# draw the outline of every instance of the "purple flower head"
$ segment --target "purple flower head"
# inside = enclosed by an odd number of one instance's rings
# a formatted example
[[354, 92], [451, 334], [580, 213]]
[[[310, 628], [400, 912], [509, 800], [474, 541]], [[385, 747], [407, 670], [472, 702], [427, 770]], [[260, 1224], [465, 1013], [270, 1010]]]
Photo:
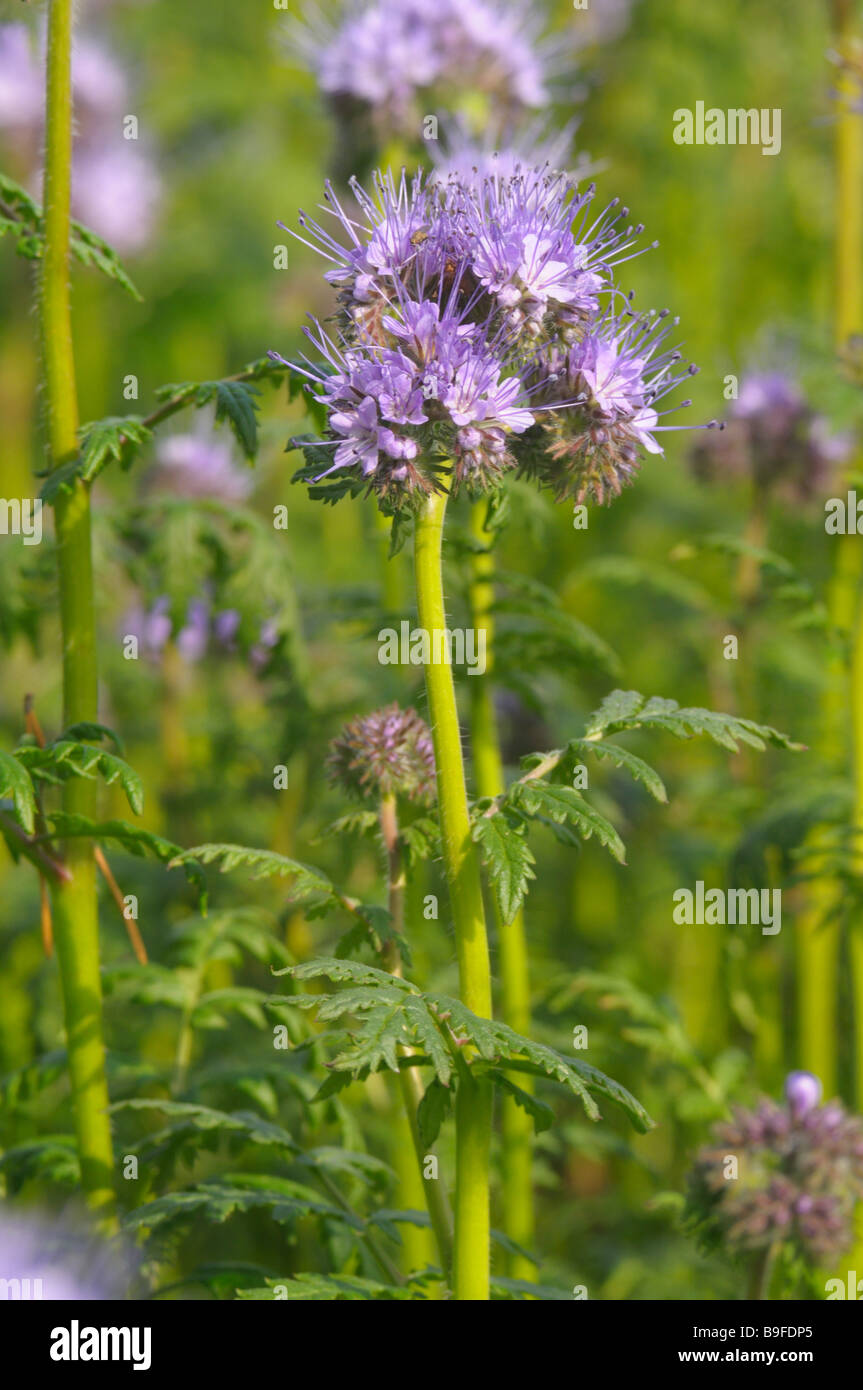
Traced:
[[819, 1105], [822, 1093], [821, 1083], [817, 1077], [810, 1073], [802, 1071], [796, 1071], [789, 1074], [785, 1084], [785, 1093], [792, 1115], [796, 1118], [801, 1118]]
[[[297, 367], [329, 414], [329, 437], [311, 450], [302, 477], [316, 483], [335, 473], [366, 483], [386, 508], [414, 502], [440, 484], [440, 473], [451, 470], [454, 485], [477, 493], [496, 486], [501, 474], [517, 465], [552, 485], [559, 495], [611, 497], [635, 474], [639, 452], [662, 452], [655, 435], [664, 428], [655, 404], [681, 379], [674, 371], [681, 354], [664, 350], [665, 315], [636, 318], [630, 311], [618, 316], [600, 303], [616, 295], [611, 279], [613, 267], [629, 257], [640, 232], [616, 200], [594, 218], [592, 186], [580, 194], [569, 178], [541, 166], [460, 181], [378, 174], [371, 194], [352, 182], [358, 215], [346, 210], [328, 185], [323, 209], [334, 228], [300, 215], [304, 241], [328, 260], [327, 278], [339, 290], [338, 328], [331, 334], [317, 325], [307, 333], [324, 364]], [[321, 467], [322, 450], [331, 448], [332, 463]]]
[[330, 779], [350, 795], [362, 800], [378, 800], [384, 796], [396, 795], [420, 802], [431, 802], [435, 795], [435, 766], [431, 732], [413, 708], [404, 710], [394, 703], [369, 715], [353, 719], [331, 743], [327, 765]]
[[593, 185], [579, 195], [569, 177], [544, 168], [527, 168], [507, 177], [492, 175], [468, 187], [454, 180], [447, 185], [447, 196], [455, 219], [466, 235], [470, 273], [494, 299], [506, 321], [539, 339], [548, 329], [547, 315], [560, 327], [578, 328], [599, 310], [599, 294], [610, 286], [611, 270], [632, 246], [643, 229], [625, 223], [629, 212], [615, 201], [591, 224], [589, 220], [594, 192]]
[[336, 442], [332, 465], [318, 474], [317, 479], [348, 470], [382, 498], [424, 497], [435, 487], [438, 469], [429, 459], [427, 432], [432, 427], [442, 457], [451, 458], [457, 482], [481, 487], [515, 461], [507, 451], [507, 436], [525, 431], [534, 423], [518, 375], [507, 375], [507, 360], [494, 354], [506, 344], [428, 301], [401, 304], [398, 312], [385, 316], [383, 324], [398, 348], [336, 346], [320, 329], [308, 336], [336, 371], [317, 377], [310, 370], [306, 373], [319, 389], [315, 397], [330, 409], [329, 425]]
[[189, 498], [212, 498], [228, 503], [237, 503], [246, 499], [253, 485], [251, 474], [240, 469], [234, 462], [231, 444], [225, 439], [202, 433], [167, 436], [159, 444], [157, 454], [159, 467], [158, 480], [179, 496]]
[[617, 495], [635, 476], [643, 453], [662, 454], [656, 435], [671, 427], [660, 424], [659, 402], [697, 370], [693, 366], [679, 370], [681, 352], [665, 348], [665, 339], [677, 321], [667, 322], [667, 314], [620, 319], [610, 313], [591, 327], [582, 339], [564, 351], [556, 349], [539, 364], [533, 384], [532, 404], [544, 433], [523, 465], [525, 473], [536, 475], [541, 484], [553, 488], [558, 498], [571, 498], [579, 504], [591, 498], [600, 505]]
[[[765, 1099], [754, 1110], [736, 1109], [732, 1120], [715, 1126], [712, 1143], [697, 1153], [690, 1183], [689, 1216], [708, 1241], [738, 1254], [763, 1250], [779, 1241], [812, 1264], [834, 1261], [851, 1242], [855, 1204], [863, 1198], [863, 1121], [848, 1114], [838, 1102], [820, 1106], [821, 1084], [811, 1073], [795, 1072], [786, 1079], [787, 1107]], [[738, 1159], [738, 1180], [727, 1180], [727, 1157]]]

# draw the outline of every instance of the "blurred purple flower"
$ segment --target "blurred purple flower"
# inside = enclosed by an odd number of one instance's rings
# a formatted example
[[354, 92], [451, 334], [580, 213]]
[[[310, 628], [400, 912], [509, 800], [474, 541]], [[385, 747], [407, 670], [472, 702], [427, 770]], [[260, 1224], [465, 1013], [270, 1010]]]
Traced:
[[[795, 1071], [786, 1079], [786, 1107], [765, 1098], [753, 1111], [736, 1107], [732, 1120], [715, 1126], [712, 1144], [697, 1153], [690, 1183], [689, 1213], [693, 1223], [708, 1239], [735, 1254], [772, 1248], [781, 1241], [814, 1264], [836, 1259], [853, 1239], [853, 1217], [856, 1204], [863, 1198], [863, 1121], [846, 1113], [838, 1101], [820, 1106], [821, 1084], [813, 1074]], [[729, 1156], [738, 1158], [738, 1177], [730, 1181], [726, 1163]]]
[[228, 503], [236, 503], [245, 500], [253, 486], [253, 478], [248, 470], [242, 471], [234, 462], [231, 443], [225, 439], [202, 433], [167, 436], [160, 443], [157, 450], [159, 469], [158, 480], [177, 495], [188, 498], [211, 498]]
[[44, 103], [44, 74], [41, 65], [36, 59], [29, 29], [23, 24], [0, 25], [0, 128], [36, 126], [41, 122]]
[[161, 193], [161, 182], [147, 153], [119, 137], [109, 143], [85, 144], [74, 155], [72, 192], [74, 216], [122, 252], [133, 253], [141, 250], [151, 237]]
[[759, 491], [776, 491], [793, 503], [803, 503], [828, 491], [836, 470], [849, 459], [854, 444], [850, 436], [833, 433], [825, 417], [818, 415], [807, 400], [800, 386], [784, 370], [749, 371], [743, 378], [738, 397], [731, 405], [728, 429], [723, 435], [701, 440], [690, 453], [690, 466], [697, 477], [707, 482], [749, 478]]
[[188, 605], [185, 624], [177, 634], [176, 641], [177, 649], [186, 661], [196, 663], [205, 656], [210, 636], [209, 605], [204, 599], [193, 599]]
[[547, 99], [547, 69], [534, 12], [523, 0], [379, 0], [346, 0], [333, 17], [324, 18], [320, 8], [310, 8], [298, 33], [300, 50], [316, 75], [322, 91], [337, 101], [361, 102], [373, 110], [380, 134], [415, 125], [414, 99], [420, 91], [436, 88], [487, 93], [501, 110], [541, 106]]
[[217, 643], [228, 650], [232, 650], [235, 645], [235, 640], [240, 626], [241, 615], [236, 609], [227, 609], [216, 614], [213, 620], [213, 634]]
[[269, 618], [261, 624], [257, 642], [250, 648], [249, 655], [250, 664], [256, 673], [261, 673], [266, 667], [271, 657], [273, 649], [278, 645], [280, 638], [279, 630], [276, 622]]
[[792, 1113], [795, 1117], [800, 1118], [816, 1107], [820, 1103], [822, 1092], [821, 1082], [817, 1077], [810, 1073], [802, 1071], [796, 1071], [789, 1074], [785, 1084], [785, 1095]]
[[172, 625], [170, 614], [170, 599], [166, 596], [160, 596], [148, 611], [137, 605], [126, 612], [120, 623], [122, 635], [136, 636], [139, 646], [147, 656], [158, 657], [171, 637]]
[[118, 1300], [126, 1297], [132, 1269], [129, 1257], [95, 1238], [89, 1231], [56, 1216], [20, 1215], [7, 1208], [0, 1212], [0, 1283], [7, 1299], [18, 1296], [49, 1301], [75, 1301]]

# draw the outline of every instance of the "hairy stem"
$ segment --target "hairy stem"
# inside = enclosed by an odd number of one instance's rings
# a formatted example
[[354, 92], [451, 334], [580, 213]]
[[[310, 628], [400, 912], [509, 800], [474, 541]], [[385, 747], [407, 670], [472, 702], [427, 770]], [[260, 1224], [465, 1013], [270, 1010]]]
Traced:
[[[445, 1188], [440, 1178], [425, 1177], [426, 1153], [422, 1144], [418, 1120], [418, 1108], [425, 1092], [417, 1066], [400, 1068], [399, 1081], [404, 1110], [419, 1172], [419, 1191], [429, 1213], [442, 1270], [445, 1278], [449, 1278], [453, 1252], [452, 1216]], [[380, 824], [388, 861], [388, 903], [394, 931], [401, 935], [404, 927], [406, 877], [400, 845], [396, 798], [391, 795], [383, 798], [380, 809]], [[397, 944], [390, 940], [383, 952], [384, 965], [393, 974], [401, 977], [403, 972], [401, 956]], [[414, 1048], [404, 1047], [399, 1050], [404, 1057], [415, 1056]], [[411, 1166], [411, 1177], [417, 1171]], [[423, 1248], [417, 1243], [417, 1252]]]
[[[110, 1225], [114, 1210], [113, 1161], [103, 1038], [96, 871], [91, 843], [71, 841], [66, 857], [71, 880], [54, 884], [54, 930], [60, 974], [82, 1183], [88, 1202]], [[72, 0], [51, 0], [48, 16], [47, 84], [44, 195], [45, 247], [41, 277], [39, 309], [49, 452], [52, 468], [58, 468], [76, 457], [78, 418], [69, 288], [70, 188], [72, 138], [71, 46], [72, 42]], [[97, 720], [97, 671], [89, 489], [79, 480], [71, 490], [61, 493], [55, 512], [63, 653], [64, 721], [66, 725]], [[64, 785], [64, 808], [67, 812], [96, 818], [95, 782], [75, 777]]]
[[[469, 593], [472, 627], [485, 633], [486, 665], [484, 675], [474, 675], [469, 683], [471, 699], [470, 714], [472, 760], [476, 791], [480, 798], [497, 798], [506, 788], [493, 694], [492, 677], [494, 662], [494, 562], [489, 532], [485, 529], [489, 505], [484, 499], [474, 504], [471, 513], [471, 532], [483, 548], [471, 554], [472, 580]], [[532, 1121], [527, 1112], [508, 1096], [502, 1100], [502, 1200], [505, 1232], [517, 1243], [530, 1249], [535, 1239], [535, 1221], [532, 1179]], [[498, 939], [502, 1019], [522, 1037], [530, 1031], [530, 986], [524, 914], [520, 909], [509, 924], [503, 921], [495, 897], [494, 910]], [[507, 1274], [514, 1279], [533, 1280], [534, 1266], [525, 1257], [514, 1252], [507, 1255]], [[531, 1087], [532, 1079], [521, 1074], [518, 1082], [525, 1090]]]
[[[459, 723], [451, 667], [445, 663], [426, 665], [425, 680], [434, 746], [444, 865], [449, 888], [462, 1000], [478, 1016], [491, 1017], [491, 982], [487, 934], [478, 857], [471, 836]], [[476, 1082], [466, 1059], [456, 1096], [456, 1193], [453, 1291], [457, 1300], [487, 1300], [489, 1296], [489, 1172], [492, 1100], [489, 1082]], [[419, 623], [430, 636], [447, 628], [442, 575], [442, 541], [447, 495], [435, 492], [423, 505], [415, 525], [415, 565]]]

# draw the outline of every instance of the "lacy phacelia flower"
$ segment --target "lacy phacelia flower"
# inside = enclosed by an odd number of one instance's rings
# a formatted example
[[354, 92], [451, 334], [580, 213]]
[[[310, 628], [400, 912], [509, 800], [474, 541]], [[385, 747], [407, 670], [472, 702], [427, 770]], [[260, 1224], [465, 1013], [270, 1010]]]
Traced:
[[347, 0], [332, 21], [316, 9], [308, 11], [298, 35], [300, 50], [316, 75], [321, 90], [332, 100], [337, 112], [350, 119], [357, 104], [369, 110], [380, 140], [395, 131], [417, 130], [417, 95], [434, 87], [439, 94], [487, 93], [498, 109], [512, 110], [543, 105], [547, 98], [545, 66], [531, 7], [522, 0]]
[[[766, 1099], [754, 1110], [736, 1109], [733, 1121], [715, 1126], [713, 1143], [698, 1153], [690, 1180], [688, 1215], [707, 1241], [741, 1255], [782, 1244], [814, 1264], [836, 1258], [852, 1242], [854, 1205], [863, 1197], [863, 1121], [847, 1114], [837, 1101], [820, 1106], [820, 1081], [810, 1074], [797, 1072], [788, 1077], [786, 1107]], [[737, 1177], [729, 1177], [728, 1157], [737, 1159]]]
[[663, 346], [671, 327], [664, 313], [621, 321], [610, 314], [591, 327], [582, 339], [564, 351], [555, 348], [538, 365], [530, 385], [532, 406], [539, 426], [525, 442], [531, 447], [522, 465], [524, 471], [555, 491], [557, 499], [572, 498], [578, 505], [591, 499], [601, 505], [620, 493], [638, 471], [642, 454], [664, 452], [655, 435], [671, 427], [662, 425], [657, 407], [662, 398], [698, 370], [692, 365], [678, 371], [682, 353]]
[[[542, 167], [467, 183], [378, 175], [373, 198], [354, 181], [352, 189], [360, 215], [349, 214], [328, 186], [326, 208], [341, 229], [342, 239], [301, 213], [309, 244], [331, 263], [325, 277], [339, 290], [339, 332], [333, 337], [317, 325], [308, 335], [327, 366], [300, 366], [319, 402], [328, 408], [333, 462], [322, 469], [319, 446], [304, 478], [315, 482], [338, 471], [363, 481], [391, 506], [426, 494], [437, 485], [440, 471], [452, 468], [455, 484], [482, 492], [518, 461], [517, 440], [536, 423], [535, 409], [524, 382], [541, 393], [559, 369], [539, 371], [540, 354], [552, 362], [568, 348], [585, 353], [585, 335], [599, 310], [599, 295], [611, 291], [611, 267], [626, 255], [642, 228], [627, 224], [628, 211], [615, 202], [591, 222], [592, 187], [579, 194], [567, 177]], [[655, 357], [657, 345], [636, 326], [620, 331], [618, 352], [633, 359], [619, 368], [627, 377], [612, 405], [603, 405], [607, 382], [594, 380], [590, 400], [585, 390], [592, 368], [585, 359], [575, 396], [546, 391], [542, 404], [545, 419], [566, 404], [595, 405], [607, 430], [625, 416], [625, 425], [611, 431], [620, 475], [636, 445], [650, 446], [649, 430], [657, 423], [649, 401], [673, 384], [662, 359], [650, 363], [650, 385], [642, 385], [636, 406], [636, 366]]]
[[725, 479], [750, 479], [759, 492], [774, 490], [793, 503], [803, 503], [828, 491], [836, 469], [848, 460], [853, 446], [851, 438], [831, 433], [826, 420], [812, 409], [798, 385], [783, 371], [750, 372], [743, 379], [738, 397], [732, 404], [725, 434], [702, 440], [690, 452], [690, 468], [700, 480], [713, 483]]
[[349, 794], [362, 800], [375, 799], [393, 795], [406, 797], [411, 800], [430, 803], [435, 797], [435, 765], [431, 733], [426, 724], [413, 709], [404, 710], [395, 703], [369, 715], [353, 719], [331, 743], [327, 766], [331, 780]]

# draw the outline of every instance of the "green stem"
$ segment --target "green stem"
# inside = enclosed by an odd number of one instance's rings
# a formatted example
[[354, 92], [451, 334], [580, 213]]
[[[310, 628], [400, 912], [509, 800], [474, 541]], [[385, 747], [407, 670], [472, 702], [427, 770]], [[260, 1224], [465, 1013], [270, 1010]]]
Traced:
[[[841, 58], [850, 60], [837, 77], [838, 106], [835, 140], [836, 196], [835, 285], [835, 339], [840, 354], [863, 326], [863, 120], [857, 108], [861, 97], [861, 83], [855, 72], [854, 6], [850, 0], [831, 0], [835, 46]], [[860, 655], [863, 644], [863, 612], [858, 604], [863, 558], [857, 536], [846, 535], [838, 539], [838, 555], [828, 601], [831, 626], [843, 636], [852, 634], [853, 654], [850, 676], [844, 657], [831, 659], [821, 720], [823, 755], [831, 770], [846, 766], [849, 754], [847, 731], [850, 700], [853, 747], [854, 805], [853, 824], [863, 826], [863, 662]], [[828, 1097], [838, 1090], [838, 1041], [836, 1011], [839, 983], [839, 925], [824, 920], [838, 909], [841, 890], [835, 881], [824, 879], [813, 884], [808, 908], [798, 927], [799, 1014], [801, 1041], [800, 1063], [819, 1075]], [[863, 943], [859, 939], [861, 924], [852, 923], [851, 957], [858, 1095], [863, 1094]], [[859, 457], [852, 462], [852, 471], [859, 468]]]
[[[491, 983], [488, 944], [478, 857], [471, 836], [459, 722], [451, 667], [445, 662], [425, 666], [425, 680], [434, 746], [444, 866], [449, 888], [462, 1000], [478, 1016], [491, 1017]], [[490, 1084], [475, 1081], [466, 1060], [456, 1095], [456, 1193], [453, 1291], [457, 1300], [487, 1300], [489, 1296], [489, 1172], [492, 1100]], [[415, 566], [419, 623], [431, 638], [446, 628], [442, 573], [442, 540], [447, 494], [433, 493], [415, 519]]]
[[[54, 885], [54, 928], [63, 997], [71, 1082], [83, 1188], [89, 1204], [111, 1224], [114, 1204], [112, 1144], [107, 1110], [108, 1096], [103, 1039], [96, 872], [91, 843], [72, 840], [66, 857], [72, 880]], [[72, 142], [71, 48], [72, 42], [72, 0], [52, 0], [49, 6], [44, 196], [45, 242], [39, 306], [49, 453], [53, 469], [76, 457], [78, 417], [69, 288], [70, 182]], [[63, 655], [64, 725], [97, 720], [97, 671], [89, 489], [80, 482], [60, 495], [55, 512]], [[72, 778], [64, 787], [64, 808], [67, 812], [96, 818], [95, 782]]]
[[[444, 1184], [441, 1179], [425, 1176], [426, 1156], [419, 1129], [418, 1110], [424, 1095], [424, 1088], [417, 1066], [407, 1066], [399, 1070], [399, 1083], [406, 1120], [416, 1157], [416, 1169], [412, 1163], [407, 1176], [409, 1192], [417, 1191], [415, 1181], [418, 1167], [420, 1196], [427, 1208], [431, 1221], [444, 1278], [449, 1278], [453, 1255], [452, 1216]], [[388, 861], [388, 902], [394, 931], [401, 935], [404, 928], [406, 877], [400, 844], [396, 798], [390, 795], [383, 798], [380, 809], [380, 824]], [[383, 951], [384, 967], [395, 975], [402, 976], [402, 959], [397, 944], [390, 940]], [[415, 1056], [414, 1048], [404, 1047], [399, 1050], [403, 1057]], [[423, 1242], [416, 1241], [415, 1247], [417, 1255], [423, 1253]], [[431, 1263], [424, 1257], [421, 1264]]]
[[[471, 511], [471, 532], [482, 547], [471, 555], [470, 607], [472, 627], [485, 633], [486, 662], [484, 675], [474, 675], [469, 682], [472, 763], [477, 794], [482, 798], [499, 796], [506, 787], [493, 695], [492, 676], [494, 661], [494, 559], [486, 523], [489, 505], [485, 500], [475, 503]], [[518, 1244], [531, 1249], [535, 1236], [535, 1219], [532, 1180], [532, 1146], [533, 1126], [530, 1116], [508, 1096], [501, 1104], [502, 1150], [502, 1202], [504, 1231]], [[495, 897], [494, 910], [498, 941], [502, 1019], [522, 1037], [530, 1030], [530, 982], [524, 914], [520, 909], [510, 923], [504, 923]], [[530, 1281], [536, 1276], [532, 1263], [523, 1256], [513, 1252], [507, 1256], [507, 1272], [510, 1278]], [[529, 1090], [532, 1079], [520, 1074], [519, 1085]]]
[[748, 1299], [752, 1301], [765, 1301], [769, 1295], [770, 1281], [777, 1247], [771, 1246], [761, 1251], [754, 1257], [750, 1272], [748, 1292]]

